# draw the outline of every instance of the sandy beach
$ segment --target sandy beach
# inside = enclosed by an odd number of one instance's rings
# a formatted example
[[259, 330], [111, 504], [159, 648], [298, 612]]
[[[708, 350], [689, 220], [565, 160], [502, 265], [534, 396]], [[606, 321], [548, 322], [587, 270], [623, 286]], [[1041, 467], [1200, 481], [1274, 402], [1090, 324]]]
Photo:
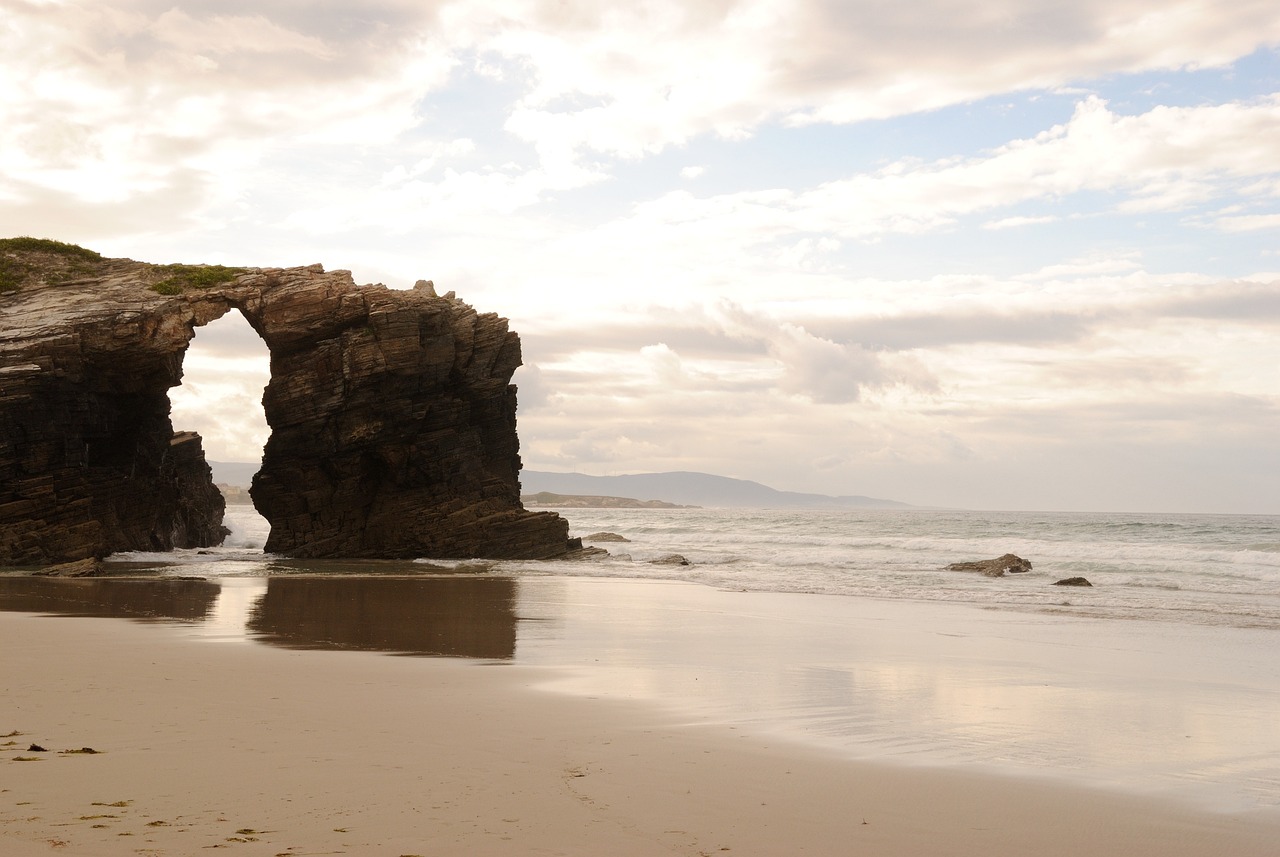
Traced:
[[[1077, 855], [1275, 855], [1280, 819], [1273, 806], [1230, 812], [1126, 790], [1091, 788], [1054, 776], [1000, 776], [965, 768], [860, 758], [661, 703], [657, 692], [593, 692], [582, 665], [552, 663], [545, 637], [573, 635], [573, 611], [595, 612], [606, 626], [628, 611], [637, 635], [661, 630], [643, 609], [600, 611], [602, 595], [642, 594], [674, 615], [706, 616], [738, 603], [725, 622], [756, 636], [755, 648], [732, 653], [743, 662], [788, 647], [784, 634], [758, 636], [771, 603], [785, 611], [786, 597], [756, 594], [746, 603], [705, 587], [617, 581], [588, 584], [535, 583], [516, 609], [518, 623], [532, 625], [522, 657], [429, 658], [263, 645], [226, 633], [195, 633], [190, 625], [0, 612], [0, 648], [4, 653], [0, 745], [0, 851], [5, 854], [186, 855], [217, 849], [244, 855], [602, 855]], [[613, 651], [596, 637], [578, 645], [596, 647], [593, 675], [635, 683], [637, 664], [608, 665]], [[986, 648], [959, 652], [975, 670], [1000, 667]], [[901, 624], [896, 604], [881, 621]], [[552, 692], [548, 687], [572, 685], [576, 693]], [[821, 609], [807, 621], [822, 628]]]

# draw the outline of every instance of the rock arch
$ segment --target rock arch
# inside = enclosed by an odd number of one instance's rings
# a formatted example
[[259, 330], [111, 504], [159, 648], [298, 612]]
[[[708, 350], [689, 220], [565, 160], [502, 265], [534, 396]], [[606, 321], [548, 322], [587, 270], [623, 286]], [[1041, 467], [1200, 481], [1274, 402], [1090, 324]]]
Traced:
[[421, 283], [412, 291], [355, 285], [349, 272], [319, 267], [224, 270], [221, 283], [194, 276], [175, 282], [174, 268], [124, 260], [77, 261], [71, 269], [55, 254], [29, 254], [23, 260], [29, 273], [19, 288], [0, 293], [0, 565], [35, 565], [70, 561], [125, 550], [161, 550], [220, 543], [223, 508], [195, 434], [172, 430], [167, 391], [181, 381], [181, 360], [196, 328], [237, 308], [265, 341], [271, 356], [271, 376], [263, 402], [271, 432], [250, 495], [272, 528], [266, 550], [296, 557], [449, 557], [546, 558], [569, 551], [568, 523], [553, 513], [525, 511], [520, 503], [516, 392], [509, 379], [520, 362], [520, 341], [503, 320]]

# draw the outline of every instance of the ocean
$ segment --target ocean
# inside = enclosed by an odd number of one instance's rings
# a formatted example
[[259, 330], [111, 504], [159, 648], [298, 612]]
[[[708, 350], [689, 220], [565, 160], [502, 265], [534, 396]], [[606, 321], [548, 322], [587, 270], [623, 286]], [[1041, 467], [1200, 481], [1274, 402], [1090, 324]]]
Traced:
[[[1280, 630], [1280, 516], [1104, 513], [893, 510], [624, 509], [570, 509], [559, 512], [571, 522], [571, 536], [615, 533], [629, 542], [593, 542], [611, 556], [586, 560], [484, 563], [492, 572], [522, 576], [551, 575], [680, 580], [733, 590], [821, 594], [969, 604], [996, 609], [1066, 612], [1089, 616]], [[119, 559], [174, 562], [173, 574], [193, 564], [220, 576], [296, 573], [299, 564], [275, 563], [258, 552], [267, 535], [267, 523], [249, 506], [231, 506], [227, 515], [233, 534], [223, 548], [162, 555], [126, 555]], [[997, 557], [1009, 552], [1031, 561], [1033, 571], [996, 578], [945, 570], [950, 563]], [[1063, 587], [1052, 584], [1067, 577], [1086, 577], [1092, 587]], [[673, 554], [681, 555], [689, 565], [653, 562]]]

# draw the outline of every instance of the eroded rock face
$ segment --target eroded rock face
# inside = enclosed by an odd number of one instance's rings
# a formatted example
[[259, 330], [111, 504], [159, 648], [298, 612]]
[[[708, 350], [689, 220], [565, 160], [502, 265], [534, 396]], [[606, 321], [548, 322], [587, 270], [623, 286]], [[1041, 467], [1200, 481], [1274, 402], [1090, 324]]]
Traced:
[[53, 255], [21, 260], [32, 273], [15, 289], [0, 292], [0, 565], [46, 565], [127, 550], [163, 550], [221, 543], [223, 508], [195, 434], [172, 431], [167, 390], [181, 382], [181, 359], [197, 327], [239, 308], [271, 351], [272, 378], [263, 399], [272, 433], [251, 492], [256, 506], [273, 526], [266, 550], [301, 557], [551, 557], [568, 551], [567, 522], [552, 513], [531, 513], [520, 506], [513, 370], [520, 364], [519, 340], [503, 320], [424, 287], [410, 292], [355, 285], [346, 271], [325, 272], [321, 267], [242, 270], [206, 287], [181, 282], [174, 295], [158, 294], [151, 285], [172, 278], [172, 269], [128, 260], [64, 261]]

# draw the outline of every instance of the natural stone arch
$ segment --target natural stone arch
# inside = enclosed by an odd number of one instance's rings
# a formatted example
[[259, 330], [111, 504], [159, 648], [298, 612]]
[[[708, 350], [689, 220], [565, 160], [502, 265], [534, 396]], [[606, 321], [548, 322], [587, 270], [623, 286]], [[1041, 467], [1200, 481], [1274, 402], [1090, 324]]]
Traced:
[[[535, 558], [562, 555], [570, 548], [566, 521], [551, 513], [529, 513], [520, 505], [513, 372], [520, 362], [519, 339], [497, 315], [479, 313], [451, 295], [437, 297], [428, 283], [410, 292], [354, 284], [349, 273], [319, 267], [237, 270], [215, 285], [172, 288], [172, 268], [125, 260], [101, 260], [77, 278], [29, 277], [20, 289], [0, 294], [0, 565], [64, 562], [124, 550], [155, 550], [220, 542], [222, 509], [195, 434], [172, 432], [167, 393], [181, 379], [181, 360], [196, 328], [237, 308], [263, 339], [271, 355], [271, 380], [263, 396], [270, 434], [250, 495], [273, 529], [266, 550], [299, 557], [458, 557]], [[56, 259], [34, 260], [31, 270], [55, 268]], [[159, 294], [151, 288], [158, 282], [177, 294]]]

